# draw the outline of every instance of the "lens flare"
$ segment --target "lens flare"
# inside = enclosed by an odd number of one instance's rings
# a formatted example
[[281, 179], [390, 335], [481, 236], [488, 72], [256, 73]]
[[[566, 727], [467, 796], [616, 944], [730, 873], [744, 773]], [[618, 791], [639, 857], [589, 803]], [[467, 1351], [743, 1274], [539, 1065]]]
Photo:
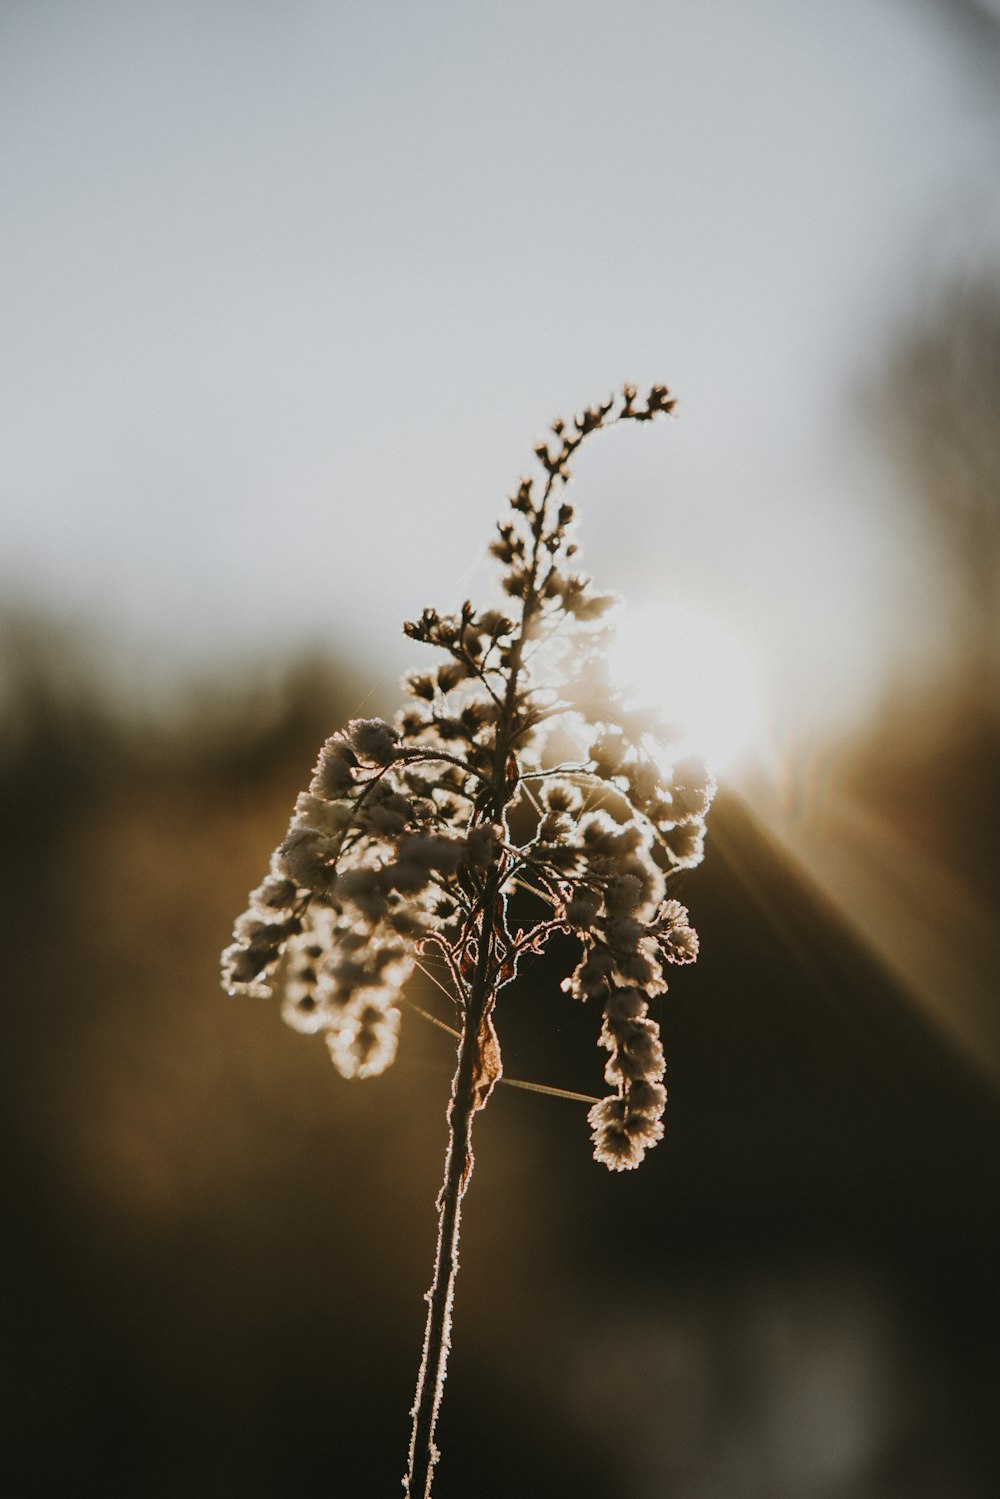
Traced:
[[759, 668], [746, 644], [721, 622], [697, 611], [652, 600], [622, 611], [609, 655], [614, 679], [631, 687], [634, 702], [662, 708], [670, 722], [677, 725], [685, 750], [702, 756], [716, 775], [725, 774], [759, 742], [763, 720]]

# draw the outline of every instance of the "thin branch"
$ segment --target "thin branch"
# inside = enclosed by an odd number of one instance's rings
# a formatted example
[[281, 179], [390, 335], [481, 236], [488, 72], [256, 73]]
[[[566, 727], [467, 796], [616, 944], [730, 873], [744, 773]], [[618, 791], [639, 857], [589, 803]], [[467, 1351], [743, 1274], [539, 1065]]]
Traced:
[[[440, 1030], [457, 1040], [461, 1040], [461, 1033], [418, 1005], [406, 995], [401, 995], [402, 1003]], [[423, 965], [417, 963], [417, 967], [434, 983], [438, 982]], [[442, 985], [437, 985], [446, 993]]]
[[394, 763], [401, 761], [409, 763], [425, 763], [436, 761], [453, 764], [467, 774], [475, 777], [486, 786], [492, 789], [492, 782], [487, 776], [466, 761], [436, 748], [424, 750], [419, 748], [406, 749]]
[[600, 1101], [597, 1097], [533, 1082], [515, 1079], [505, 1076], [499, 1081], [508, 1086], [580, 1103], [594, 1104]]
[[[549, 1085], [509, 1077], [505, 1074], [498, 1079], [499, 1085], [516, 1088], [566, 1100], [591, 1104], [599, 1102], [597, 1097], [559, 1088]], [[403, 995], [403, 1003], [424, 1019], [456, 1040], [460, 1039], [460, 1033]], [[429, 972], [418, 964], [422, 971], [433, 982], [437, 982]]]

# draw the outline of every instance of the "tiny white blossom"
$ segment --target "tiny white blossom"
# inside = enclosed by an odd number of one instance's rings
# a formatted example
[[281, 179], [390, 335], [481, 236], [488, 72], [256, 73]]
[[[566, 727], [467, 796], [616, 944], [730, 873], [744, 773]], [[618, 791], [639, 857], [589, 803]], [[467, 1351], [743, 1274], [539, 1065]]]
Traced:
[[[407, 701], [393, 720], [357, 717], [324, 741], [307, 785], [222, 958], [223, 983], [230, 993], [279, 998], [283, 1019], [299, 1033], [323, 1036], [335, 1069], [347, 1080], [383, 1075], [396, 1057], [405, 989], [417, 963], [431, 957], [449, 987], [460, 1029], [460, 1059], [449, 1112], [450, 1136], [435, 1279], [428, 1296], [428, 1334], [415, 1405], [407, 1499], [428, 1499], [457, 1258], [458, 1210], [472, 1169], [471, 1126], [504, 1072], [493, 1014], [505, 987], [554, 936], [573, 949], [561, 990], [601, 1013], [599, 1043], [610, 1093], [587, 1113], [595, 1159], [613, 1171], [633, 1170], [663, 1135], [665, 1056], [652, 1002], [667, 991], [667, 970], [694, 961], [699, 946], [685, 908], [666, 894], [673, 875], [700, 862], [714, 782], [702, 765], [688, 758], [662, 768], [647, 752], [654, 723], [627, 708], [602, 659], [604, 617], [614, 602], [579, 567], [573, 508], [563, 496], [576, 452], [589, 435], [617, 423], [644, 423], [674, 410], [667, 387], [653, 386], [644, 398], [629, 387], [554, 427], [534, 448], [540, 471], [519, 482], [489, 550], [500, 565], [506, 608], [477, 609], [469, 600], [448, 614], [429, 608], [403, 627], [408, 638], [439, 653], [435, 664], [403, 679]], [[559, 760], [559, 745], [579, 745], [570, 761]]]
[[334, 1027], [327, 1031], [327, 1043], [336, 1069], [343, 1077], [363, 1079], [378, 1076], [388, 1068], [394, 1060], [397, 1048], [400, 1022], [400, 1010], [392, 1003], [376, 1004], [370, 995], [365, 1002], [346, 1011]]
[[349, 722], [345, 730], [345, 737], [359, 760], [381, 766], [389, 766], [396, 756], [400, 735], [393, 726], [381, 719], [355, 719]]

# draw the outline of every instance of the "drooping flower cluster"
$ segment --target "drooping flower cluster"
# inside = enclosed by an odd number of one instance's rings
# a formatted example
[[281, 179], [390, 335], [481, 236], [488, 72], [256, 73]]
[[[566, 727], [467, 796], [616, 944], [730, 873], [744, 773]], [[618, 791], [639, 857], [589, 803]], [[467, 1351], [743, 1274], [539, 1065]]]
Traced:
[[[490, 549], [501, 565], [505, 605], [480, 611], [468, 602], [448, 616], [431, 609], [403, 628], [411, 638], [443, 652], [442, 664], [404, 679], [410, 702], [391, 724], [379, 719], [356, 719], [326, 741], [266, 879], [253, 893], [222, 961], [229, 992], [264, 995], [280, 989], [285, 1020], [301, 1032], [324, 1033], [336, 1068], [346, 1077], [377, 1076], [395, 1057], [403, 987], [418, 957], [435, 955], [444, 966], [460, 1015], [489, 1026], [498, 993], [516, 974], [521, 957], [539, 951], [556, 930], [578, 938], [581, 959], [562, 987], [576, 1000], [598, 1002], [604, 1012], [599, 1044], [610, 1053], [604, 1075], [613, 1092], [589, 1111], [596, 1158], [615, 1170], [634, 1167], [662, 1134], [664, 1056], [649, 1001], [667, 990], [667, 968], [695, 960], [698, 942], [683, 906], [666, 894], [671, 874], [700, 862], [713, 782], [703, 767], [689, 759], [670, 765], [653, 745], [650, 723], [630, 713], [599, 667], [605, 617], [614, 600], [574, 566], [573, 508], [562, 496], [575, 450], [590, 433], [623, 421], [647, 421], [674, 408], [665, 387], [653, 387], [643, 403], [630, 385], [617, 397], [553, 428], [553, 439], [535, 447], [543, 477], [520, 482]], [[515, 886], [535, 897], [540, 917], [528, 930], [510, 931], [507, 898]], [[582, 749], [578, 757], [553, 764], [548, 744], [555, 724]], [[531, 834], [518, 844], [510, 830], [527, 822]]]

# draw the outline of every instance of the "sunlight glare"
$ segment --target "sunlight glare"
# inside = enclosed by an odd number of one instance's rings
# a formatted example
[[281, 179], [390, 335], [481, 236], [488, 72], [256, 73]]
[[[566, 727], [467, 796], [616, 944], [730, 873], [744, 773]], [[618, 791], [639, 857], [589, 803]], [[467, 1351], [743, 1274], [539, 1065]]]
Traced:
[[684, 751], [701, 755], [716, 775], [724, 773], [751, 748], [761, 732], [762, 709], [759, 668], [746, 644], [718, 620], [692, 610], [652, 600], [621, 611], [609, 655], [613, 678], [635, 690], [630, 694], [636, 704], [661, 706], [667, 719], [678, 727]]

